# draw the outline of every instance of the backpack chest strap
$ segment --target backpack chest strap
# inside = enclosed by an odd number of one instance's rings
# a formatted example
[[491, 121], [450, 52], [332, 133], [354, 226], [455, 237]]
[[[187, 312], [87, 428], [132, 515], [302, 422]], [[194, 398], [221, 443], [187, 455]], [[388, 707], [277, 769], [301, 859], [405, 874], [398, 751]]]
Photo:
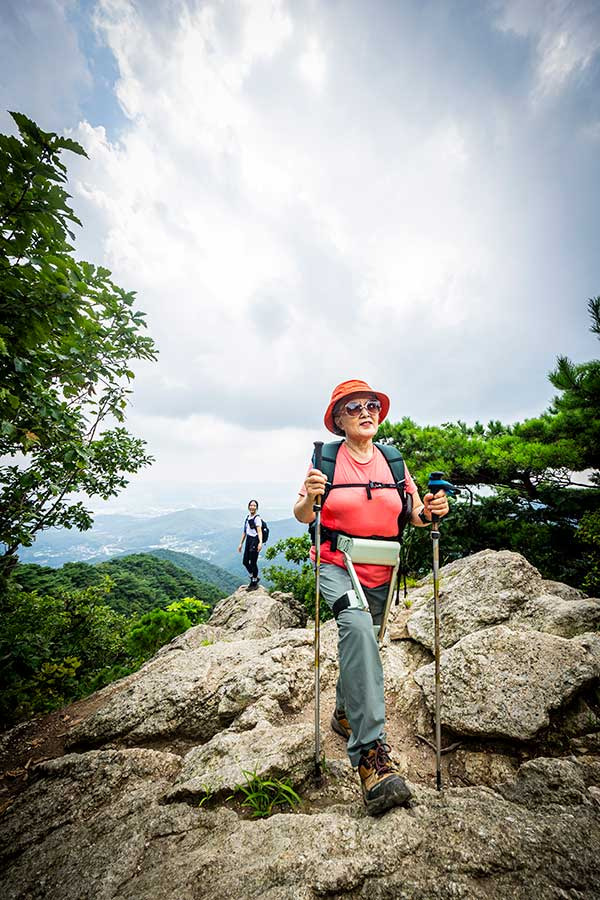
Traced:
[[368, 499], [372, 500], [372, 491], [378, 489], [394, 489], [401, 493], [404, 491], [404, 481], [396, 483], [386, 483], [371, 481], [364, 483], [349, 483], [328, 485], [328, 489], [326, 491], [326, 496], [331, 490], [345, 488], [364, 488], [366, 491]]

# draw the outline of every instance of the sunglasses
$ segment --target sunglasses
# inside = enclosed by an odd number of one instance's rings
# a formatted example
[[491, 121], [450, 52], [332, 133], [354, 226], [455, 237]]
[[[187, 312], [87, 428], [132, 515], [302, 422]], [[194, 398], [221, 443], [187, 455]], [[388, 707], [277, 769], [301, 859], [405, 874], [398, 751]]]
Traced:
[[381, 410], [381, 404], [379, 400], [370, 400], [365, 403], [364, 404], [357, 400], [353, 400], [345, 404], [343, 408], [346, 414], [351, 417], [358, 417], [364, 408], [369, 414], [379, 414]]

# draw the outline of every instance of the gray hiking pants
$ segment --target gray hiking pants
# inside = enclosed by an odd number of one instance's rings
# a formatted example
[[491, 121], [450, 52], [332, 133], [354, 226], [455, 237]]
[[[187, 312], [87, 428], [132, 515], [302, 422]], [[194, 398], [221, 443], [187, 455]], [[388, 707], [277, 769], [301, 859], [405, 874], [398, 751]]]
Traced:
[[[358, 766], [361, 755], [373, 746], [377, 740], [385, 741], [385, 717], [383, 669], [373, 626], [380, 623], [390, 583], [374, 588], [363, 587], [371, 613], [359, 609], [349, 608], [341, 611], [337, 617], [339, 673], [336, 689], [336, 708], [345, 712], [353, 732], [346, 747], [353, 767]], [[353, 588], [350, 576], [345, 568], [332, 564], [322, 563], [320, 569], [320, 594], [331, 609], [337, 599]]]

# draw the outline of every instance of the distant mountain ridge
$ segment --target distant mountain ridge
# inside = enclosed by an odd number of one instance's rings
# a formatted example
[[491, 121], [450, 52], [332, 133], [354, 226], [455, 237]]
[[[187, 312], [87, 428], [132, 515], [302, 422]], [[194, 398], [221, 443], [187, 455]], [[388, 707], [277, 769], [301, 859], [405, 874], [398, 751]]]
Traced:
[[[92, 528], [87, 532], [53, 529], [41, 533], [32, 547], [20, 549], [19, 556], [21, 561], [56, 567], [68, 562], [98, 562], [129, 553], [149, 553], [162, 550], [190, 554], [242, 578], [247, 577], [237, 550], [242, 531], [245, 511], [233, 509], [200, 510], [195, 508], [182, 510], [158, 516], [97, 515]], [[271, 531], [269, 544], [291, 536], [300, 536], [306, 528], [294, 519], [271, 520], [265, 511]]]

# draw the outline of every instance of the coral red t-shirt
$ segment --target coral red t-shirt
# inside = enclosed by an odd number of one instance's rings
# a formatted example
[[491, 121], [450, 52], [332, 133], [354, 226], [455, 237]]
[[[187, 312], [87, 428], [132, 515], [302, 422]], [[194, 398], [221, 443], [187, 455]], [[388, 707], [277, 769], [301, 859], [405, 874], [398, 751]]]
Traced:
[[[321, 521], [327, 528], [365, 537], [376, 535], [384, 537], [394, 537], [398, 531], [398, 517], [402, 509], [402, 502], [398, 491], [390, 488], [372, 489], [370, 501], [364, 487], [349, 488], [330, 491], [322, 508]], [[389, 484], [393, 482], [391, 470], [381, 451], [375, 447], [371, 460], [365, 463], [354, 460], [343, 442], [337, 455], [333, 484], [366, 484], [371, 481]], [[355, 564], [355, 569], [361, 584], [367, 587], [376, 587], [390, 580], [390, 568], [386, 566]], [[321, 543], [321, 561], [345, 567], [344, 557], [340, 551], [332, 552], [329, 540]], [[405, 466], [406, 492], [413, 494], [417, 492], [417, 487]], [[303, 483], [299, 492], [301, 496], [306, 496], [306, 490]], [[314, 546], [311, 550], [311, 560], [315, 558]]]

